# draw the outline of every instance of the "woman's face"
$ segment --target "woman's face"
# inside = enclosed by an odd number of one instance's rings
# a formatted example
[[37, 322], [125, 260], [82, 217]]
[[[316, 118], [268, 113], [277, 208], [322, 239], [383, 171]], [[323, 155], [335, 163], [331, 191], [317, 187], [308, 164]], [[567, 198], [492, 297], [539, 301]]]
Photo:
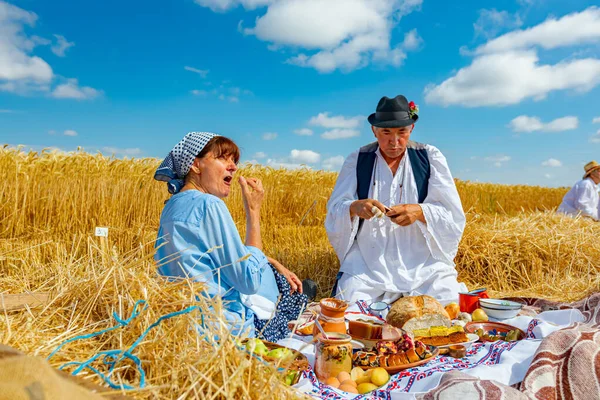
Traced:
[[220, 198], [224, 198], [228, 196], [230, 192], [231, 185], [233, 181], [233, 175], [238, 168], [232, 155], [223, 155], [219, 157], [215, 157], [214, 153], [211, 151], [202, 158], [196, 160], [199, 173], [199, 183], [206, 192]]

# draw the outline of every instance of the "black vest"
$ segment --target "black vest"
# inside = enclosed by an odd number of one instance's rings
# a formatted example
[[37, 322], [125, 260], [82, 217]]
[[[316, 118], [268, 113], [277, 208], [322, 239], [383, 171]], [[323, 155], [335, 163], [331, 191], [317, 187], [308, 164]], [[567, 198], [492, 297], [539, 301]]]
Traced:
[[[418, 203], [423, 203], [427, 196], [428, 192], [428, 184], [430, 176], [430, 164], [425, 145], [417, 142], [409, 141], [407, 145], [407, 150], [413, 173], [417, 187], [418, 197]], [[361, 148], [359, 152], [356, 168], [357, 184], [357, 195], [359, 200], [367, 199], [369, 195], [369, 190], [375, 162], [377, 156], [376, 151], [378, 148], [378, 143], [374, 142]], [[362, 218], [359, 224], [362, 225]]]

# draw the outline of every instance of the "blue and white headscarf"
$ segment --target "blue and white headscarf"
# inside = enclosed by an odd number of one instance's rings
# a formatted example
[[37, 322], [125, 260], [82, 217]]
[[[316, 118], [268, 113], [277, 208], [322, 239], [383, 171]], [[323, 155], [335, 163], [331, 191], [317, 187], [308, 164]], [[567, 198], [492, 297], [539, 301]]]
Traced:
[[221, 135], [208, 132], [190, 132], [172, 149], [155, 172], [154, 179], [167, 182], [167, 186], [169, 193], [174, 194], [178, 193], [184, 185], [184, 178], [190, 170], [196, 157], [213, 137]]

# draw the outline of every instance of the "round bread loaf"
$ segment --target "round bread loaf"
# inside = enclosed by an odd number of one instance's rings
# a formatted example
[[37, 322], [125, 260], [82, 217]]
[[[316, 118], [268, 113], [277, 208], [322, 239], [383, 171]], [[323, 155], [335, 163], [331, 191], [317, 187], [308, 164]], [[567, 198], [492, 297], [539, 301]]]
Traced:
[[451, 326], [451, 321], [448, 314], [444, 308], [437, 300], [430, 296], [424, 295], [419, 296], [410, 296], [401, 298], [392, 304], [391, 308], [387, 316], [387, 322], [391, 325], [403, 329], [412, 333], [416, 329], [426, 329], [433, 326]]

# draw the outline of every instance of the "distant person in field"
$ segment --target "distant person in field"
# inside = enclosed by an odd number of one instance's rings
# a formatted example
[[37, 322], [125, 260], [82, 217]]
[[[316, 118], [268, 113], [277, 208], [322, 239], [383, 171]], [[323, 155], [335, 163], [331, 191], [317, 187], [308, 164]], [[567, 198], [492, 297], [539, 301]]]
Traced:
[[156, 258], [159, 274], [169, 277], [189, 278], [206, 283], [205, 294], [211, 297], [219, 296], [223, 299], [224, 315], [233, 333], [253, 337], [259, 334], [263, 339], [275, 342], [289, 334], [287, 322], [297, 318], [301, 310], [307, 302], [307, 295], [303, 293], [303, 284], [294, 273], [263, 253], [260, 228], [260, 210], [264, 194], [263, 186], [260, 180], [241, 176], [237, 179], [241, 189], [246, 216], [246, 238], [243, 242], [224, 200], [229, 195], [240, 156], [239, 148], [233, 141], [225, 137], [206, 132], [190, 132], [170, 152], [155, 173], [155, 179], [168, 182], [168, 190], [173, 195], [166, 204], [162, 212], [156, 245]]
[[600, 220], [599, 209], [600, 203], [600, 199], [597, 186], [600, 181], [600, 165], [595, 161], [591, 161], [584, 166], [584, 174], [583, 179], [577, 182], [567, 193], [563, 198], [562, 202], [558, 208], [558, 212], [573, 216], [582, 216], [591, 218], [597, 221]]
[[465, 226], [465, 217], [457, 190], [445, 158], [436, 147], [411, 141], [410, 137], [418, 117], [418, 107], [400, 94], [394, 98], [382, 97], [373, 113], [368, 118], [376, 141], [355, 151], [346, 158], [327, 206], [325, 225], [329, 240], [336, 252], [341, 264], [332, 295], [349, 301], [368, 300], [392, 302], [404, 295], [427, 294], [443, 302], [457, 301], [459, 291], [466, 291], [466, 286], [457, 282], [457, 272], [453, 261]]

